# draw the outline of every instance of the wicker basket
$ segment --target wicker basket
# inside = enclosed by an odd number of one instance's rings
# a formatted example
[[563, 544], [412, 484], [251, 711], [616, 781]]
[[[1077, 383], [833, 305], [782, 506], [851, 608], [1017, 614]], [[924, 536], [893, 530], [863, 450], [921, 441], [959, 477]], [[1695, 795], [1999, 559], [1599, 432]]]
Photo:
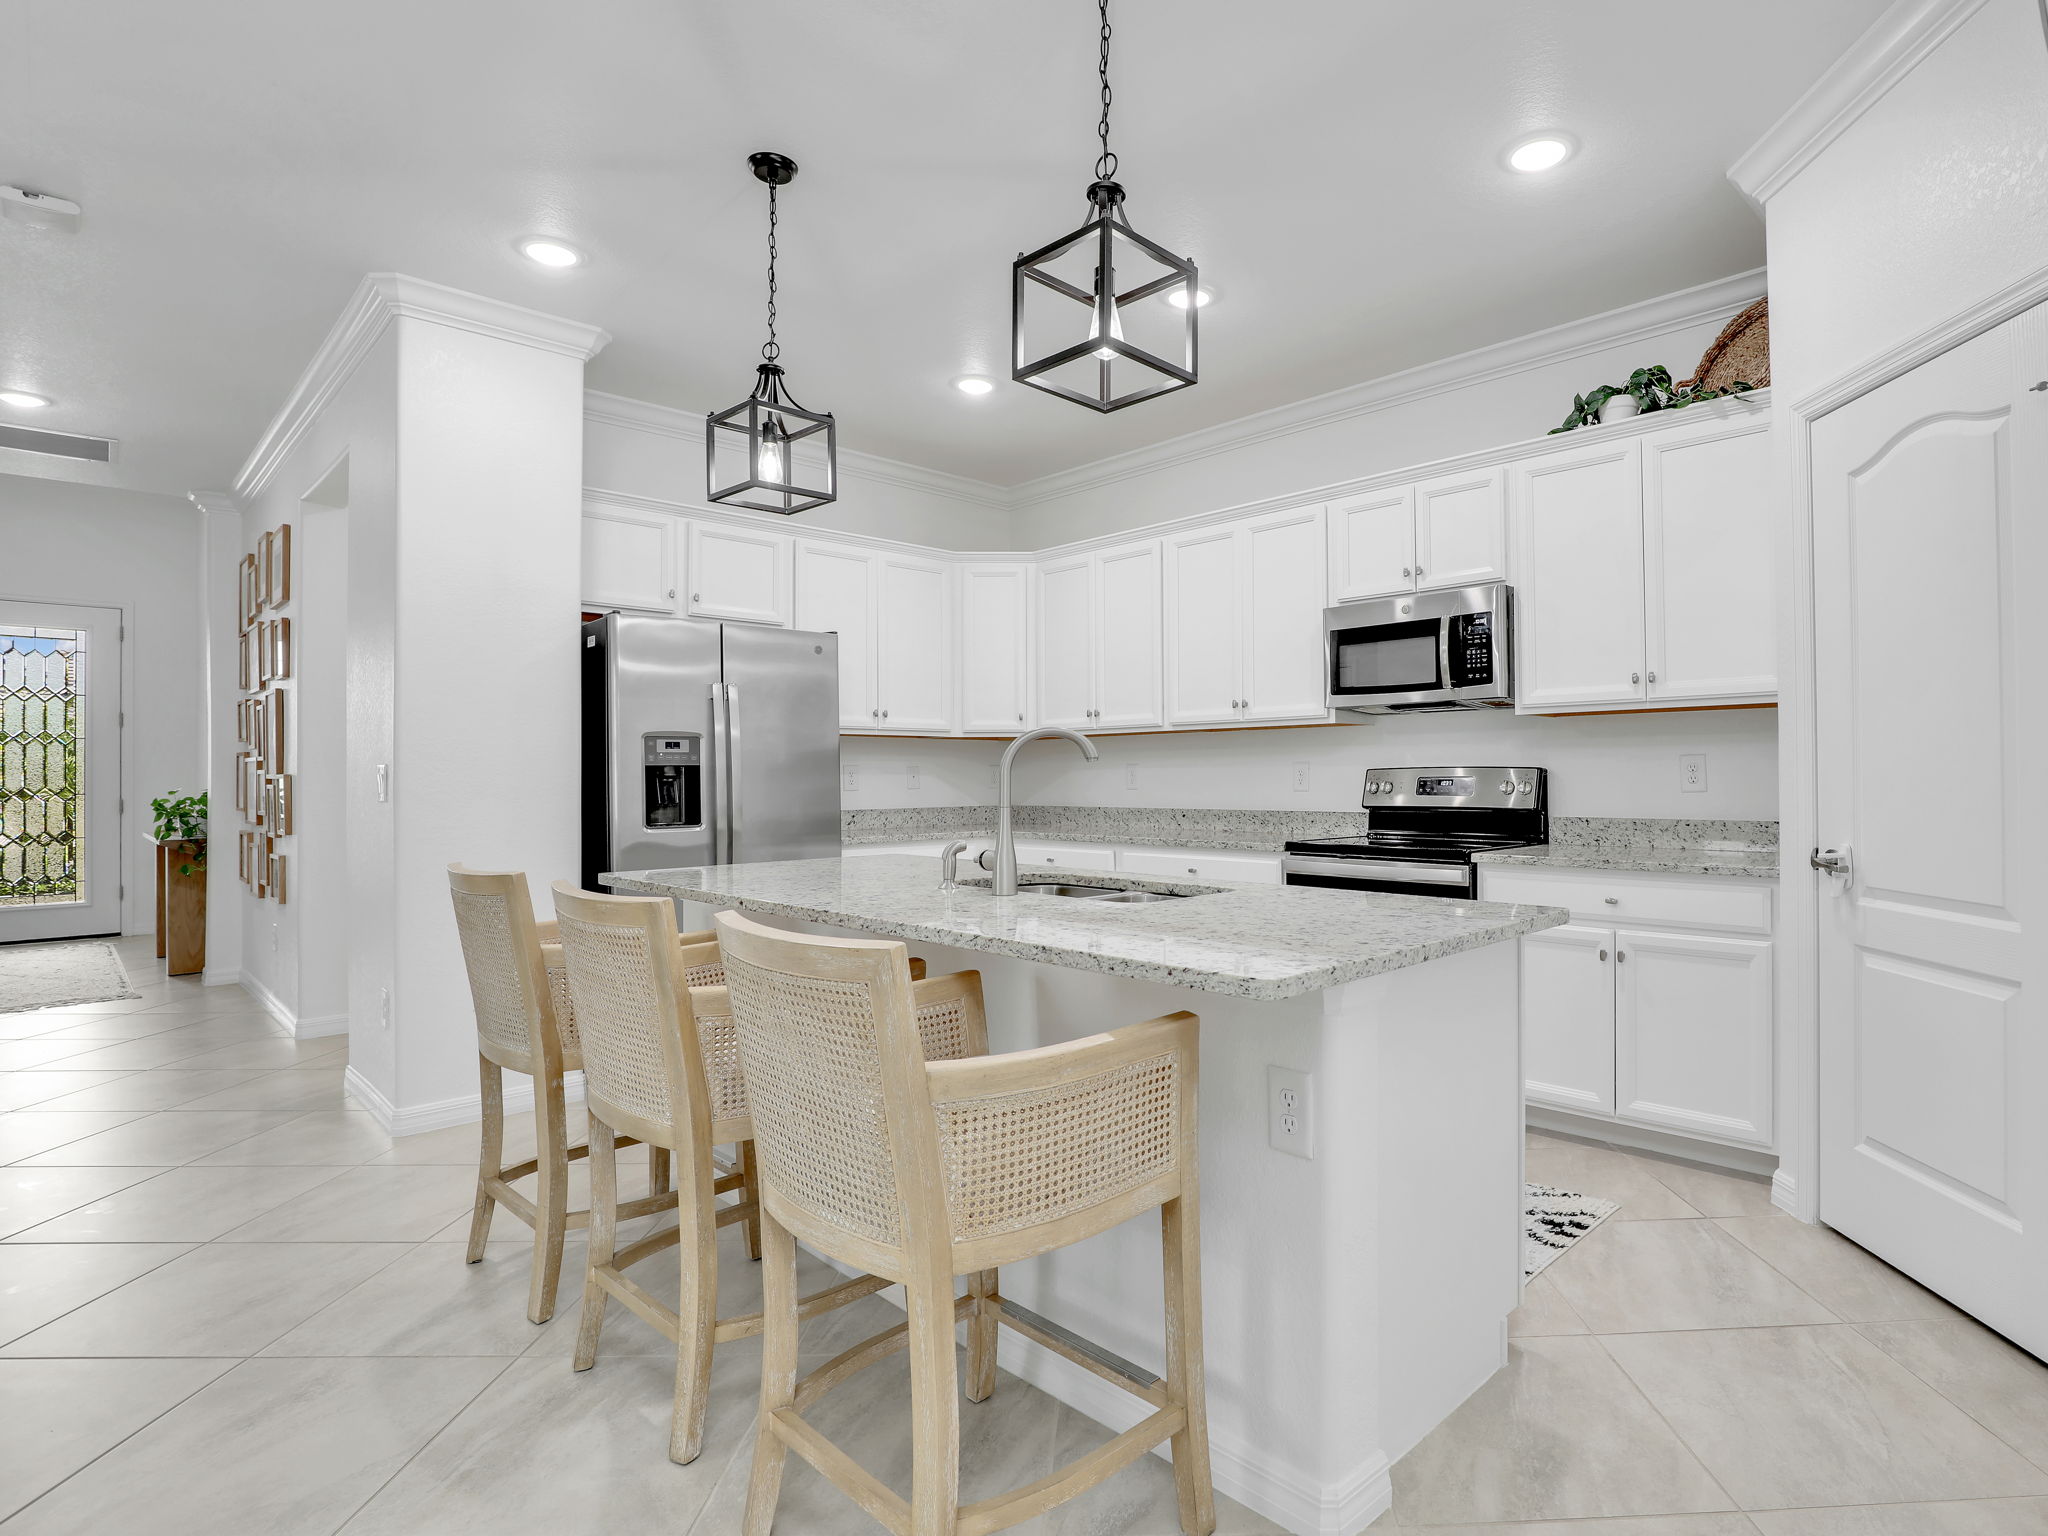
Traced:
[[1758, 300], [1733, 318], [1705, 351], [1692, 378], [1682, 381], [1682, 387], [1721, 389], [1738, 380], [1761, 388], [1770, 382], [1768, 298]]

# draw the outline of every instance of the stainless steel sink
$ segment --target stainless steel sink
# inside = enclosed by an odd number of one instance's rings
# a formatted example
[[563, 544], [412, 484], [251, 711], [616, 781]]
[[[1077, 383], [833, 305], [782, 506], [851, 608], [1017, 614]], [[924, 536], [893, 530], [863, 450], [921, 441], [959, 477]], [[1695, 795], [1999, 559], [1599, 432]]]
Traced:
[[1185, 899], [1188, 893], [1127, 889], [1117, 891], [1099, 898], [1103, 903], [1131, 904], [1167, 901]]
[[1092, 885], [1049, 882], [1020, 882], [1019, 893], [1092, 900], [1107, 903], [1129, 904], [1180, 899], [1179, 894]]

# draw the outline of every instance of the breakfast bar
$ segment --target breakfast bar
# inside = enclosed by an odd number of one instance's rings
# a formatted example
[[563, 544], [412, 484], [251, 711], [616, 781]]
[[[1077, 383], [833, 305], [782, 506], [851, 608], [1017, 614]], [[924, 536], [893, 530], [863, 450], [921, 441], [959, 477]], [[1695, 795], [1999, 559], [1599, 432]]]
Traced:
[[[942, 887], [939, 860], [903, 854], [605, 873], [606, 886], [685, 902], [685, 927], [702, 927], [706, 909], [736, 908], [792, 930], [902, 939], [938, 973], [978, 968], [987, 993], [991, 1051], [1013, 1051], [1079, 1038], [1185, 1008], [1200, 1016], [1200, 1163], [1210, 1428], [1216, 1487], [1291, 1531], [1336, 1536], [1360, 1531], [1389, 1505], [1389, 1466], [1505, 1362], [1507, 1314], [1519, 1303], [1522, 1115], [1516, 938], [1567, 921], [1563, 909], [1264, 885], [1172, 882], [1092, 871], [1033, 870], [1018, 896], [995, 897], [985, 880]], [[1144, 1223], [1132, 1223], [1002, 1272], [1005, 1296], [1149, 1372], [1161, 1369], [1159, 1251]], [[1120, 1432], [1140, 1416], [1131, 1399], [1030, 1340], [1004, 1335], [1004, 1367]]]

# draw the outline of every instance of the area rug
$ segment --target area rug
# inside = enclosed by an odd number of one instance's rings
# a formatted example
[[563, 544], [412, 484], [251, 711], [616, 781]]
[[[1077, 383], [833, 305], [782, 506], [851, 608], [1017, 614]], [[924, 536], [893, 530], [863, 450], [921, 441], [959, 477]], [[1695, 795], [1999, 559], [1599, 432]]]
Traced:
[[105, 943], [81, 942], [0, 947], [0, 1013], [64, 1007], [139, 997], [113, 947]]
[[1532, 1279], [1574, 1244], [1619, 1209], [1619, 1203], [1536, 1184], [1525, 1184], [1524, 1213], [1525, 1217], [1524, 1276]]

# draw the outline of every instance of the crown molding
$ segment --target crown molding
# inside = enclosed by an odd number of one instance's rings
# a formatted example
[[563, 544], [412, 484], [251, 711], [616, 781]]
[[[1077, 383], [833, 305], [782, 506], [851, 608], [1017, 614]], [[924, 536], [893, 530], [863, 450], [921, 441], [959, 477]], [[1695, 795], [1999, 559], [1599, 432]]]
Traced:
[[1765, 295], [1765, 270], [1760, 268], [1457, 355], [1023, 483], [1010, 489], [1010, 507], [1019, 510], [1271, 440], [1283, 438], [1619, 345], [1652, 339], [1679, 329], [1730, 315]]
[[846, 529], [801, 524], [776, 514], [722, 506], [703, 501], [683, 501], [586, 485], [581, 496], [585, 513], [621, 512], [637, 514], [659, 514], [679, 519], [781, 533], [805, 543], [835, 543], [941, 561], [1013, 562], [1034, 559], [1033, 552], [956, 550]]
[[347, 382], [392, 319], [402, 317], [430, 322], [583, 360], [595, 355], [611, 338], [602, 328], [396, 273], [370, 273], [364, 277], [236, 477], [233, 492], [244, 500], [259, 495], [317, 416]]
[[[841, 449], [838, 455], [838, 473], [870, 482], [923, 492], [1000, 511], [1008, 511], [1012, 502], [1004, 487], [853, 450]], [[585, 421], [677, 439], [702, 447], [705, 414], [597, 391], [585, 391]]]
[[1728, 170], [1729, 180], [1760, 209], [1981, 8], [1987, 0], [1899, 0]]
[[241, 508], [238, 498], [229, 492], [209, 491], [193, 491], [188, 493], [188, 500], [208, 515], [240, 516]]

